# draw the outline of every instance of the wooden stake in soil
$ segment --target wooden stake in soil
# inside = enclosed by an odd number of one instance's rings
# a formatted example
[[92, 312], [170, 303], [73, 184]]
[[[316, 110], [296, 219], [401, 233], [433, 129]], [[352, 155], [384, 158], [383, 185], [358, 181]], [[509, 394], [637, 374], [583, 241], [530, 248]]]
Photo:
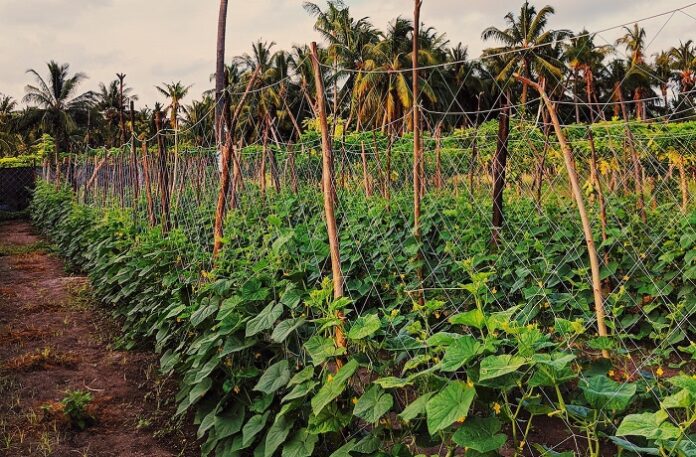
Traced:
[[148, 152], [147, 141], [144, 134], [142, 137], [142, 157], [144, 181], [147, 205], [148, 221], [151, 227], [155, 227], [156, 221], [154, 210], [154, 202], [152, 196], [152, 190], [148, 157]]
[[[565, 164], [581, 220], [590, 263], [595, 310], [599, 336], [608, 336], [605, 320], [605, 313], [601, 288], [601, 284], [599, 262], [595, 246], [591, 227], [584, 203], [583, 197], [576, 170], [573, 154], [562, 129], [553, 104], [542, 87], [538, 84], [515, 73], [517, 79], [524, 82], [538, 91], [547, 108], [562, 150]], [[603, 349], [602, 353], [605, 358], [609, 357], [608, 351]]]
[[[322, 185], [325, 216], [329, 242], [333, 281], [334, 300], [343, 296], [343, 280], [341, 268], [339, 240], [337, 233], [337, 227], [334, 210], [334, 178], [332, 174], [332, 151], [331, 140], [329, 136], [325, 105], [324, 89], [317, 49], [316, 42], [311, 42], [312, 65], [315, 77], [317, 108], [321, 133], [322, 147]], [[342, 323], [335, 327], [335, 343], [337, 347], [346, 347]], [[343, 320], [343, 314], [338, 316]]]
[[169, 206], [170, 204], [168, 167], [163, 135], [161, 132], [162, 120], [162, 114], [159, 110], [155, 112], [155, 123], [158, 152], [159, 170], [158, 169], [159, 181], [160, 200], [161, 212], [161, 221], [164, 233], [167, 234], [171, 227]]
[[366, 197], [371, 197], [371, 188], [368, 173], [367, 159], [366, 154], [364, 142], [361, 142], [361, 159], [362, 163], [363, 175], [364, 189]]
[[[420, 225], [421, 207], [421, 163], [422, 157], [420, 131], [418, 79], [419, 75], [418, 68], [418, 57], [419, 49], [418, 45], [420, 18], [420, 9], [424, 0], [414, 0], [414, 13], [412, 47], [412, 64], [413, 128], [413, 198], [414, 223], [413, 232], [418, 246], [421, 242], [421, 229]], [[423, 270], [420, 264], [417, 268], [417, 274], [419, 285], [417, 294], [419, 303], [422, 307], [425, 301], [423, 286]], [[422, 252], [418, 247], [417, 262], [421, 264], [423, 260]]]
[[138, 164], [135, 141], [136, 137], [134, 128], [135, 126], [135, 117], [134, 102], [130, 100], [130, 112], [131, 134], [131, 176], [134, 195], [136, 205], [139, 198], [139, 175]]
[[504, 222], [503, 199], [503, 193], [505, 185], [505, 176], [508, 151], [509, 121], [509, 98], [505, 94], [503, 103], [503, 107], [499, 114], [499, 124], [496, 148], [495, 154], [493, 160], [493, 169], [492, 169], [494, 185], [493, 192], [493, 199], [492, 222], [491, 244], [497, 248], [499, 244], [500, 231]]

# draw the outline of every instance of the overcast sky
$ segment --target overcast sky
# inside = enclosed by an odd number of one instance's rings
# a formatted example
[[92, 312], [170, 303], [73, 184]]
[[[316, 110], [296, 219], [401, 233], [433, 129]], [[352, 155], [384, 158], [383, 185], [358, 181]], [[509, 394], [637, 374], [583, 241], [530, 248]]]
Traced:
[[[191, 94], [196, 97], [210, 86], [209, 77], [214, 70], [215, 43], [218, 7], [218, 0], [0, 0], [0, 92], [20, 99], [30, 78], [25, 72], [29, 67], [46, 74], [45, 63], [50, 60], [70, 63], [72, 71], [81, 71], [90, 76], [81, 89], [96, 89], [99, 82], [113, 80], [117, 72], [127, 73], [126, 81], [140, 98], [139, 104], [151, 104], [160, 98], [153, 87], [164, 81], [180, 81], [193, 85]], [[314, 20], [302, 10], [302, 0], [229, 0], [227, 47], [228, 59], [249, 50], [252, 42], [258, 39], [277, 42], [276, 49], [321, 39], [312, 27]], [[421, 16], [423, 23], [445, 33], [453, 45], [460, 41], [469, 47], [471, 56], [477, 56], [484, 46], [480, 38], [481, 31], [488, 25], [504, 26], [503, 17], [508, 10], [518, 12], [522, 0], [424, 0]], [[550, 4], [557, 9], [550, 26], [578, 31], [584, 27], [591, 31], [602, 30], [688, 5], [690, 0], [547, 0], [530, 2], [538, 6]], [[649, 44], [648, 54], [676, 45], [681, 40], [696, 39], [696, 5], [681, 12], [644, 21]], [[355, 17], [368, 17], [381, 30], [397, 15], [412, 16], [412, 0], [345, 0]], [[619, 29], [600, 33], [596, 43], [613, 42], [619, 34]]]

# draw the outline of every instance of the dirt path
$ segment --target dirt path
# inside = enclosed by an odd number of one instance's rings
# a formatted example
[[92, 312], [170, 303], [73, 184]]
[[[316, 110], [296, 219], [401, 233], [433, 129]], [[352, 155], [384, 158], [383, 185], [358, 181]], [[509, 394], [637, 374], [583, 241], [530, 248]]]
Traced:
[[[27, 221], [0, 222], [0, 456], [105, 456], [144, 456], [153, 457], [198, 455], [190, 434], [171, 418], [173, 414], [174, 382], [158, 378], [156, 357], [146, 352], [116, 350], [112, 346], [117, 328], [113, 320], [91, 300], [88, 278], [68, 275], [59, 259], [47, 253], [48, 247]], [[77, 390], [90, 394], [92, 398], [85, 410], [94, 417], [93, 424], [83, 431], [66, 419], [60, 402], [68, 392]]]

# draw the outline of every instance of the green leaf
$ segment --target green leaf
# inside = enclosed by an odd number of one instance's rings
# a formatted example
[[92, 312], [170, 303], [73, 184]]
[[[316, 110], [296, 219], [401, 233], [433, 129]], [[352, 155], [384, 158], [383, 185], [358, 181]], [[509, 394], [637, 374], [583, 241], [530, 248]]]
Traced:
[[374, 424], [385, 414], [390, 410], [393, 405], [393, 397], [388, 393], [384, 391], [381, 387], [374, 385], [367, 390], [359, 399], [354, 408], [353, 414], [369, 423]]
[[694, 405], [693, 397], [690, 392], [686, 389], [682, 389], [677, 392], [664, 398], [661, 402], [661, 406], [665, 409], [676, 408], [688, 408]]
[[435, 392], [430, 392], [420, 396], [415, 400], [410, 403], [399, 415], [400, 418], [407, 422], [411, 421], [418, 416], [426, 412], [426, 405], [427, 403], [434, 393]]
[[244, 448], [248, 447], [254, 440], [257, 434], [262, 430], [265, 425], [270, 414], [270, 410], [262, 415], [256, 415], [250, 418], [248, 422], [244, 426], [242, 430], [242, 444]]
[[395, 388], [400, 388], [412, 384], [412, 381], [407, 379], [390, 376], [391, 377], [386, 377], [378, 379], [372, 382], [386, 389]]
[[282, 360], [272, 365], [262, 374], [253, 390], [263, 392], [270, 395], [282, 387], [286, 386], [290, 378], [289, 364], [287, 360]]
[[208, 390], [212, 387], [212, 379], [207, 377], [195, 385], [191, 390], [189, 394], [189, 404], [191, 405], [195, 403], [206, 394]]
[[282, 453], [282, 457], [311, 457], [313, 454], [315, 446], [319, 438], [318, 435], [308, 433], [307, 428], [301, 428], [284, 447]]
[[440, 364], [440, 370], [447, 372], [452, 372], [456, 371], [462, 366], [472, 359], [481, 352], [482, 346], [472, 335], [465, 335], [456, 340], [448, 347]]
[[480, 329], [485, 325], [485, 317], [481, 311], [477, 309], [457, 314], [449, 318], [449, 322], [452, 324], [463, 325]]
[[305, 349], [312, 359], [312, 361], [315, 366], [319, 365], [329, 358], [345, 354], [345, 348], [337, 348], [334, 343], [333, 339], [315, 335], [305, 342], [304, 347]]
[[352, 340], [359, 340], [372, 335], [380, 328], [381, 324], [379, 318], [374, 314], [369, 314], [358, 317], [353, 324], [347, 334], [347, 337]]
[[264, 457], [271, 457], [275, 452], [283, 443], [286, 439], [290, 431], [294, 421], [287, 419], [287, 416], [277, 416], [275, 421], [267, 431], [264, 449]]
[[271, 338], [274, 342], [278, 343], [282, 343], [288, 336], [292, 332], [301, 326], [306, 322], [304, 318], [296, 318], [282, 321], [276, 325], [272, 333]]
[[659, 439], [663, 440], [670, 439], [676, 439], [681, 435], [681, 431], [671, 423], [665, 422], [669, 415], [664, 410], [660, 410], [653, 413], [630, 414], [624, 417], [616, 432], [616, 436], [625, 436], [629, 435], [645, 437], [647, 439]]
[[242, 403], [237, 402], [230, 408], [223, 413], [215, 417], [215, 435], [220, 440], [238, 433], [241, 429], [244, 418], [245, 411]]
[[426, 405], [428, 431], [432, 435], [444, 429], [459, 420], [463, 421], [466, 417], [476, 392], [474, 388], [461, 381], [456, 381], [450, 383], [439, 393], [430, 399]]
[[636, 392], [636, 384], [626, 383], [618, 383], [603, 375], [597, 375], [581, 381], [579, 385], [587, 402], [595, 409], [602, 409], [619, 412], [627, 408]]
[[352, 359], [342, 367], [341, 367], [331, 381], [328, 377], [327, 380], [316, 395], [311, 399], [312, 410], [315, 416], [319, 414], [327, 405], [344, 391], [348, 380], [353, 374], [358, 367], [358, 362]]
[[303, 369], [295, 374], [289, 381], [288, 386], [291, 386], [303, 383], [304, 382], [313, 378], [314, 374], [314, 367], [308, 366]]
[[273, 303], [273, 302], [268, 305], [256, 316], [247, 322], [246, 331], [246, 335], [247, 337], [255, 335], [270, 328], [281, 315], [283, 311], [283, 305], [280, 303]]
[[313, 381], [309, 381], [302, 384], [296, 385], [288, 394], [283, 397], [281, 401], [282, 403], [299, 398], [303, 397], [310, 393], [319, 382]]
[[496, 417], [481, 418], [475, 417], [468, 420], [457, 429], [452, 438], [454, 442], [460, 446], [482, 453], [493, 451], [499, 449], [506, 442], [507, 438], [505, 434], [499, 433], [501, 426], [500, 422]]
[[527, 359], [520, 357], [507, 354], [502, 355], [489, 356], [481, 360], [479, 376], [479, 381], [482, 381], [499, 377], [514, 372], [527, 363]]

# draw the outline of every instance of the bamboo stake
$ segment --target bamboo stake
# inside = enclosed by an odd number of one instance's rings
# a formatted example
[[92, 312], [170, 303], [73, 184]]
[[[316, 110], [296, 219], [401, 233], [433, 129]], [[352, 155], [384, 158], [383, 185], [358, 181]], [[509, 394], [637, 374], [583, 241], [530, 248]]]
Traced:
[[167, 234], [171, 226], [169, 207], [170, 202], [169, 187], [169, 180], [167, 160], [163, 136], [161, 132], [162, 120], [161, 118], [162, 114], [160, 110], [155, 113], [155, 124], [158, 150], [159, 172], [159, 186], [160, 194], [161, 216], [161, 221], [164, 233]]
[[142, 156], [143, 170], [147, 207], [148, 220], [151, 227], [155, 227], [156, 221], [154, 211], [154, 201], [153, 203], [150, 173], [148, 158], [147, 140], [143, 136], [142, 145]]
[[[316, 42], [311, 42], [312, 65], [315, 77], [317, 108], [321, 133], [322, 147], [322, 184], [325, 216], [329, 241], [330, 253], [332, 269], [334, 300], [343, 296], [343, 281], [340, 258], [340, 249], [334, 210], [334, 182], [332, 170], [332, 146], [327, 123], [323, 82], [320, 68]], [[339, 311], [340, 324], [335, 327], [335, 345], [340, 348], [346, 346], [343, 330], [344, 315]]]
[[[420, 11], [423, 0], [414, 0], [414, 13], [412, 47], [412, 78], [413, 112], [412, 114], [413, 120], [413, 204], [414, 222], [413, 233], [418, 246], [421, 242], [421, 228], [420, 224], [421, 210], [421, 161], [422, 159], [420, 129], [418, 79], [419, 75], [418, 68], [418, 55], [419, 51], [418, 44], [420, 20]], [[423, 270], [421, 264], [423, 260], [422, 252], [419, 246], [417, 257], [417, 274], [419, 285], [417, 293], [419, 305], [424, 305], [425, 301], [423, 286]]]
[[[602, 336], [608, 336], [605, 320], [605, 313], [602, 294], [599, 263], [589, 219], [586, 211], [581, 188], [579, 184], [573, 154], [562, 129], [554, 107], [543, 88], [533, 81], [515, 74], [516, 79], [525, 82], [538, 91], [547, 108], [550, 116], [563, 153], [565, 166], [571, 183], [572, 190], [581, 220], [590, 263], [595, 310], [597, 320], [598, 334]], [[603, 350], [602, 354], [605, 358], [609, 357], [608, 351]]]
[[370, 184], [368, 174], [367, 164], [367, 160], [364, 142], [361, 142], [361, 156], [363, 175], [364, 189], [366, 197], [370, 197], [372, 193], [371, 192]]

